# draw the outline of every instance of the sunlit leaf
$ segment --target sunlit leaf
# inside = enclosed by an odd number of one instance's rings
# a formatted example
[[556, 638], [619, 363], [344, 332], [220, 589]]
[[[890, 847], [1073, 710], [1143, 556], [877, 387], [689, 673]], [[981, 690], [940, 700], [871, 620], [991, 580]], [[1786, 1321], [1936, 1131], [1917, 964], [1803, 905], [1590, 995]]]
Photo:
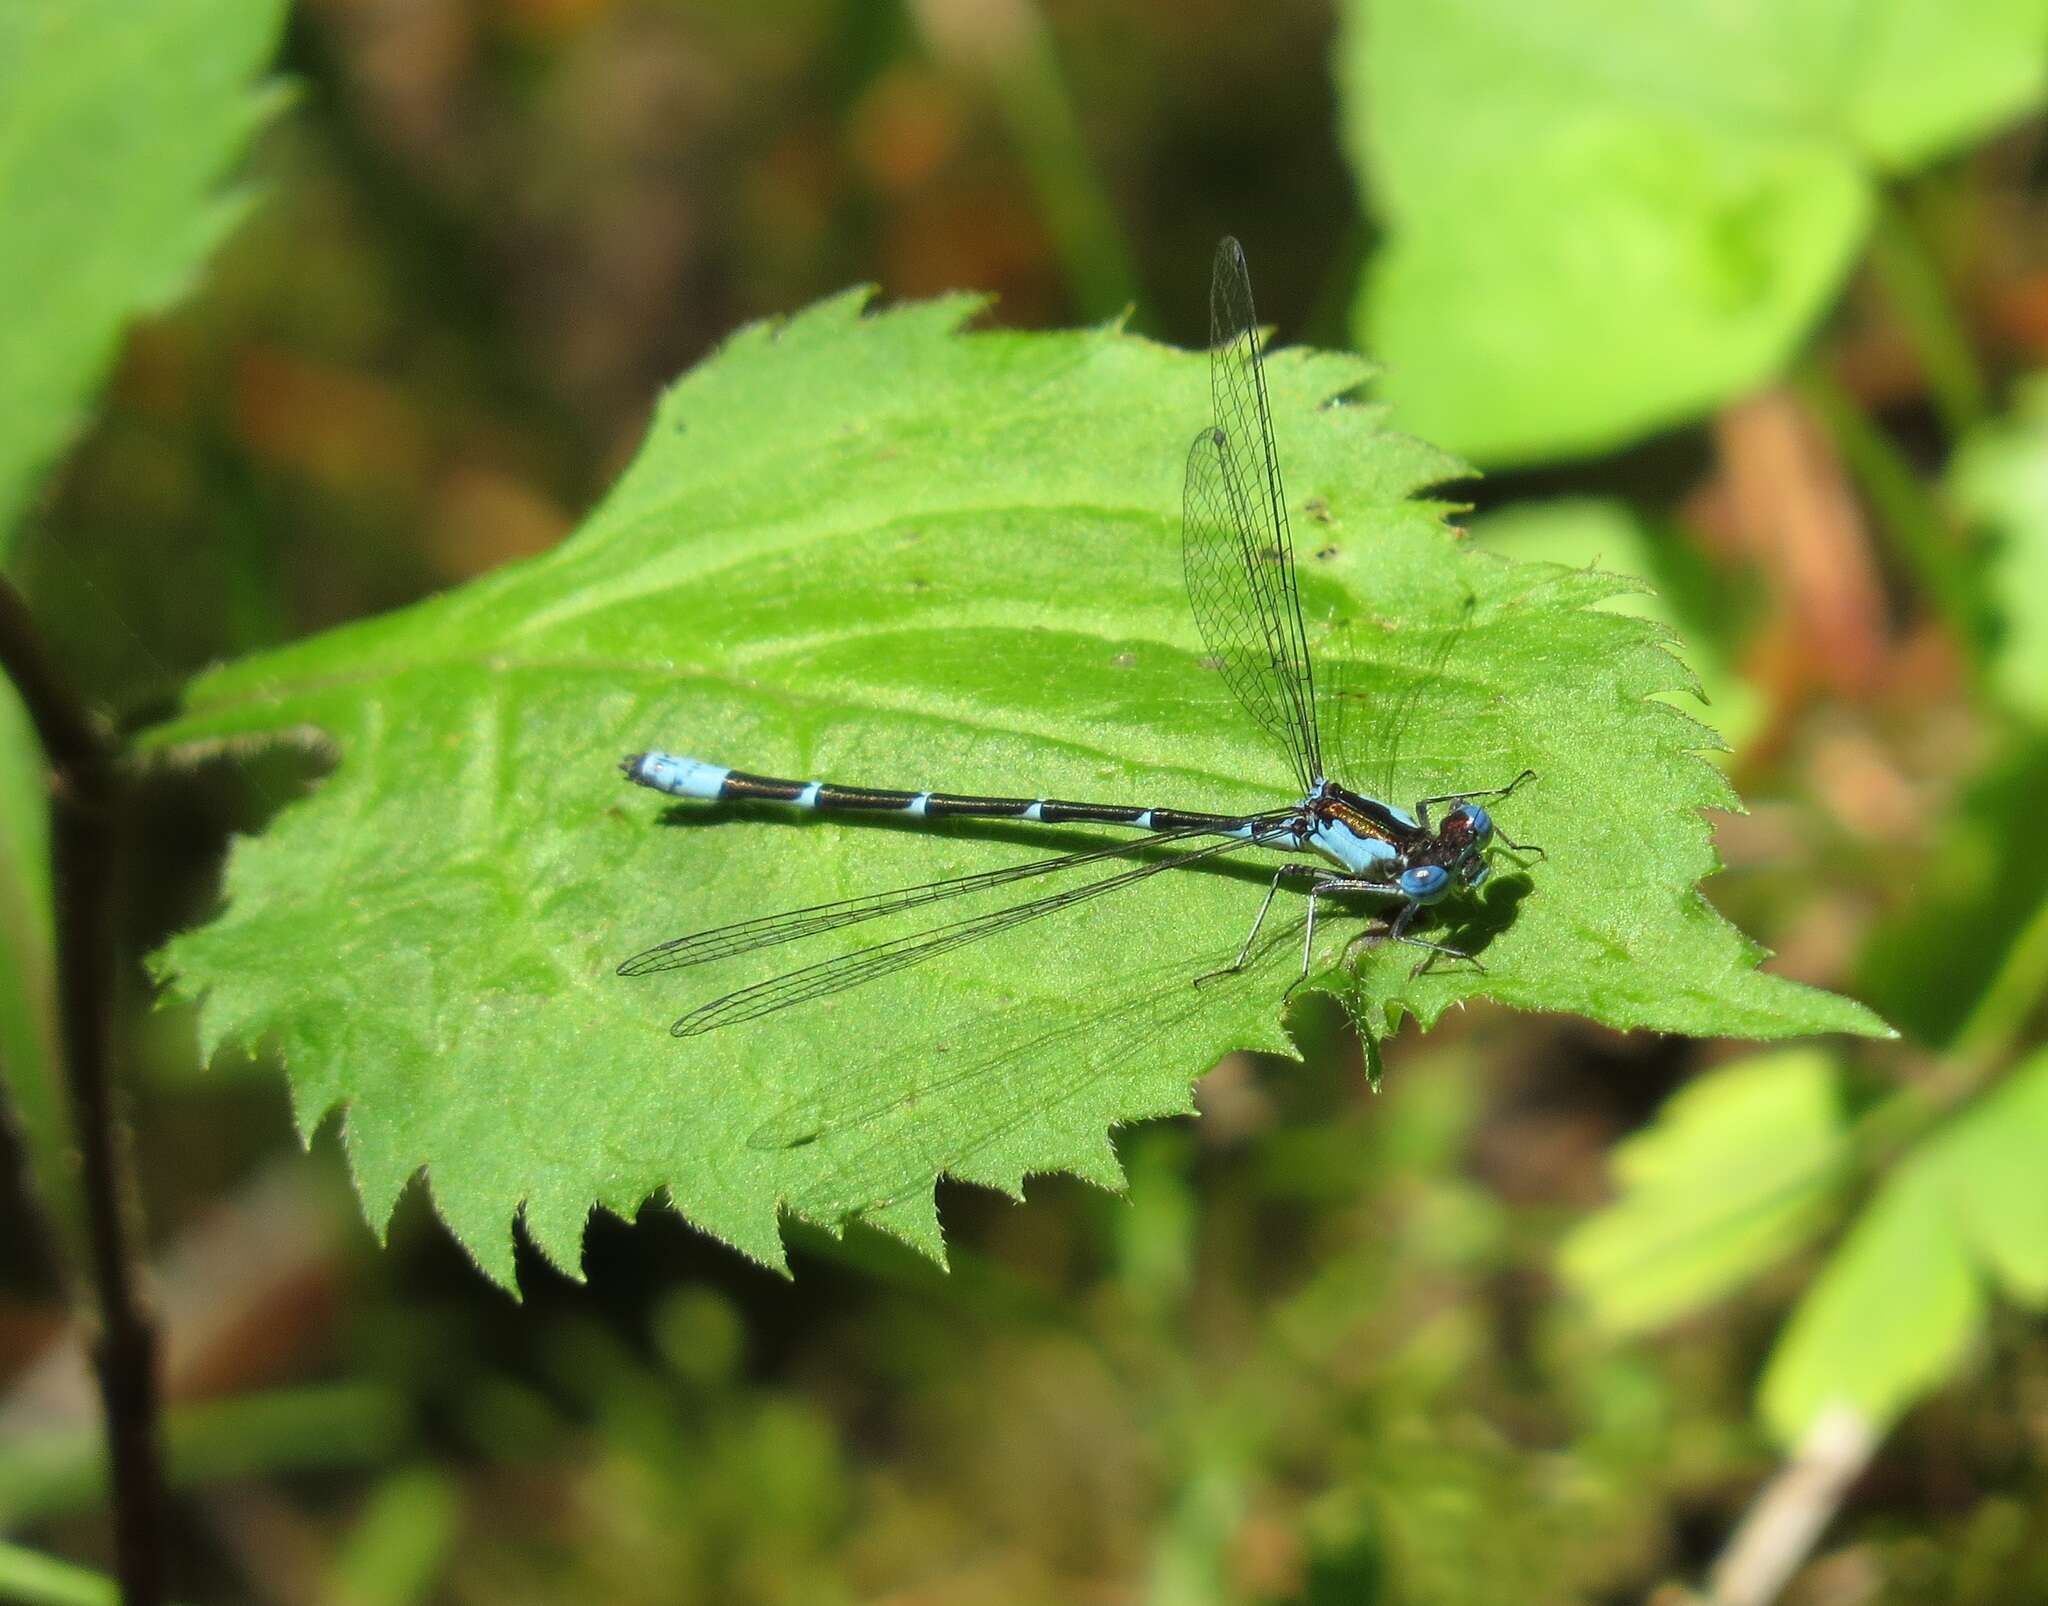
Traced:
[[1792, 1445], [1829, 1406], [1848, 1405], [1867, 1421], [1888, 1424], [1912, 1399], [1950, 1374], [1966, 1351], [1981, 1322], [1985, 1300], [1938, 1169], [1915, 1163], [1890, 1180], [1799, 1306], [1767, 1369], [1760, 1391], [1762, 1414], [1781, 1442]]
[[[43, 473], [79, 426], [128, 319], [178, 293], [239, 209], [217, 190], [223, 173], [277, 97], [252, 88], [252, 77], [274, 50], [284, 8], [271, 0], [161, 0], [141, 9], [112, 0], [39, 0], [0, 7], [0, 300], [9, 310], [0, 331], [0, 559], [5, 559]], [[64, 1105], [57, 1086], [46, 780], [41, 752], [12, 688], [0, 682], [0, 1071], [48, 1209], [62, 1222], [74, 1215]]]
[[1757, 731], [1765, 711], [1760, 690], [1734, 667], [1728, 635], [1730, 605], [1686, 542], [1656, 538], [1627, 504], [1617, 500], [1567, 497], [1549, 501], [1514, 503], [1470, 522], [1471, 535], [1484, 548], [1521, 561], [1541, 561], [1606, 571], [1642, 581], [1646, 589], [1616, 596], [1605, 606], [1662, 623], [1684, 641], [1684, 658], [1698, 678], [1698, 690], [1673, 697], [1678, 707], [1692, 709], [1737, 751]]
[[1958, 505], [1990, 538], [1983, 586], [1998, 629], [1990, 659], [1995, 687], [2009, 706], [2037, 724], [2048, 723], [2048, 376], [2037, 376], [2021, 390], [2012, 412], [1962, 444], [1949, 475]]
[[[335, 1110], [372, 1218], [423, 1168], [441, 1213], [494, 1276], [510, 1276], [513, 1213], [554, 1260], [573, 1267], [591, 1202], [628, 1214], [663, 1191], [696, 1223], [764, 1261], [779, 1261], [778, 1210], [830, 1224], [858, 1214], [937, 1254], [932, 1179], [941, 1172], [1014, 1190], [1038, 1170], [1119, 1181], [1110, 1126], [1188, 1107], [1188, 1084], [1231, 1047], [1285, 1050], [1281, 998], [1300, 961], [1300, 894], [1280, 898], [1247, 975], [1196, 989], [1241, 943], [1270, 881], [1270, 861], [1186, 868], [834, 999], [678, 1043], [666, 1025], [703, 999], [852, 945], [792, 946], [696, 970], [621, 980], [616, 963], [657, 940], [761, 913], [1033, 858], [1102, 835], [982, 822], [946, 830], [666, 803], [616, 775], [619, 754], [655, 745], [773, 774], [1240, 810], [1288, 803], [1287, 769], [1207, 666], [1181, 586], [1178, 502], [1185, 445], [1207, 418], [1206, 360], [1116, 333], [959, 335], [974, 302], [953, 298], [863, 319], [857, 294], [742, 332], [664, 398], [638, 460], [572, 540], [440, 599], [209, 674], [156, 747], [319, 732], [338, 764], [313, 795], [232, 854], [221, 916], [166, 948], [160, 969], [202, 1004], [204, 1042], [275, 1043], [308, 1130]], [[1755, 971], [1757, 955], [1695, 888], [1715, 865], [1701, 808], [1733, 803], [1723, 779], [1691, 751], [1707, 734], [1652, 696], [1686, 681], [1655, 624], [1595, 609], [1624, 581], [1471, 552], [1414, 493], [1457, 470], [1362, 407], [1325, 405], [1363, 377], [1356, 360], [1283, 351], [1268, 372], [1300, 535], [1303, 601], [1323, 657], [1332, 745], [1404, 799], [1541, 772], [1497, 810], [1505, 830], [1549, 850], [1432, 930], [1484, 946], [1484, 969], [1447, 962], [1417, 975], [1415, 950], [1361, 945], [1348, 1003], [1374, 1030], [1481, 996], [1659, 1030], [1763, 1035], [1882, 1029], [1860, 1006]], [[1336, 910], [1322, 925], [1321, 979], [1366, 923]]]
[[2038, 0], [1744, 0], [1707, 6], [1648, 6], [1616, 0], [1565, 0], [1536, 7], [1509, 0], [1348, 0], [1339, 64], [1352, 162], [1389, 233], [1358, 302], [1359, 339], [1390, 368], [1384, 386], [1406, 427], [1488, 464], [1594, 451], [1699, 413], [1777, 373], [1836, 292], [1861, 247], [1880, 180], [1972, 141], [2038, 102], [2048, 53], [2048, 8]]
[[2044, 1178], [2041, 1157], [2048, 1148], [2048, 1055], [2040, 1055], [1977, 1102], [1946, 1136], [1944, 1162], [1952, 1179], [1963, 1228], [1977, 1257], [1999, 1286], [2014, 1299], [2036, 1309], [2048, 1304], [2048, 1178]]
[[37, 480], [81, 424], [126, 321], [177, 296], [240, 212], [240, 200], [220, 190], [222, 177], [279, 98], [253, 81], [275, 50], [285, 8], [276, 0], [154, 0], [141, 8], [121, 0], [38, 0], [0, 7], [0, 297], [9, 312], [0, 329], [0, 555], [4, 553]]
[[2039, 1161], [2048, 1144], [2048, 1053], [2040, 1053], [1936, 1133], [1888, 1177], [1796, 1311], [1767, 1368], [1760, 1392], [1765, 1418], [1782, 1441], [1793, 1444], [1828, 1405], [1844, 1403], [1882, 1427], [1925, 1392], [1949, 1379], [1977, 1337], [1992, 1289], [2036, 1309], [2048, 1303], [2048, 1178]]
[[1612, 1163], [1620, 1197], [1577, 1229], [1560, 1248], [1560, 1267], [1606, 1327], [1623, 1332], [1649, 1328], [1697, 1309], [1803, 1245], [1830, 1223], [1847, 1153], [1837, 1069], [1826, 1053], [1805, 1049], [1757, 1057], [1708, 1073], [1673, 1096], [1652, 1126], [1616, 1147]]

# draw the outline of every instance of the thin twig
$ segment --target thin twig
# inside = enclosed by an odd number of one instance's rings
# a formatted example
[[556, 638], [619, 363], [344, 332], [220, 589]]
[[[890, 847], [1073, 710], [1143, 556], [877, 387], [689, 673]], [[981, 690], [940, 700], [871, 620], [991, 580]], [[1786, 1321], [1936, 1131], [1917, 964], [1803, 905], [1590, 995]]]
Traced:
[[0, 663], [24, 702], [51, 768], [51, 850], [55, 899], [58, 1003], [63, 1069], [72, 1108], [99, 1330], [93, 1353], [106, 1418], [118, 1573], [126, 1606], [157, 1606], [166, 1596], [166, 1505], [162, 1465], [157, 1330], [142, 1287], [135, 1254], [137, 1209], [126, 1144], [114, 1111], [109, 1059], [114, 960], [112, 901], [119, 785], [113, 749], [50, 657], [23, 598], [0, 577]]
[[1711, 1571], [1707, 1598], [1712, 1606], [1769, 1606], [1803, 1564], [1853, 1482], [1862, 1473], [1881, 1438], [1863, 1415], [1843, 1405], [1824, 1410], [1807, 1432], [1794, 1456], [1759, 1494]]

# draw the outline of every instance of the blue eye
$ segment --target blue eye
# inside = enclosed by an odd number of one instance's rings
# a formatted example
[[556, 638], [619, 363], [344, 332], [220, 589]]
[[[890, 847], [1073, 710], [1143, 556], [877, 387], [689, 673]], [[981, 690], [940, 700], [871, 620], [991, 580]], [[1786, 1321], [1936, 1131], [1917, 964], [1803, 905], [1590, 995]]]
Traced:
[[1494, 828], [1489, 812], [1481, 806], [1471, 803], [1462, 804], [1461, 811], [1470, 823], [1474, 836], [1478, 841], [1483, 842], [1491, 836]]
[[1428, 904], [1440, 899], [1450, 888], [1450, 876], [1440, 865], [1419, 865], [1403, 870], [1397, 880], [1397, 887], [1405, 897], [1416, 904]]

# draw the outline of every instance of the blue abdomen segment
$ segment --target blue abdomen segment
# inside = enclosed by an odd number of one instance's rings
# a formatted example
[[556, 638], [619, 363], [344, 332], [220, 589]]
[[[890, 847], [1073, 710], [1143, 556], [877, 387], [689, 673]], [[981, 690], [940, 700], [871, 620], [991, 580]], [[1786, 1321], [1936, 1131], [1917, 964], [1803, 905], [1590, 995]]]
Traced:
[[619, 766], [629, 780], [673, 797], [726, 802], [770, 802], [826, 812], [898, 812], [915, 818], [937, 820], [962, 817], [1009, 818], [1044, 824], [1103, 824], [1156, 832], [1215, 833], [1265, 841], [1275, 833], [1267, 819], [1147, 807], [870, 788], [756, 775], [665, 752], [651, 751], [627, 756]]
[[731, 773], [727, 768], [656, 750], [627, 756], [621, 763], [621, 771], [634, 782], [676, 797], [715, 800], [724, 796], [723, 788]]

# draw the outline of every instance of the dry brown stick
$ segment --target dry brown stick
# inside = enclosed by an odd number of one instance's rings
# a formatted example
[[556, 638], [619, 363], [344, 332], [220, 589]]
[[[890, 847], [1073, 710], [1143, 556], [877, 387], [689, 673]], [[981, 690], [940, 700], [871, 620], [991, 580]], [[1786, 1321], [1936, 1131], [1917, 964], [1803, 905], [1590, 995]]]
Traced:
[[110, 1061], [114, 957], [113, 906], [119, 784], [113, 748], [48, 654], [27, 605], [12, 585], [0, 577], [0, 665], [19, 693], [42, 746], [51, 771], [51, 847], [55, 912], [58, 1008], [63, 1069], [79, 1152], [89, 1265], [99, 1323], [94, 1360], [106, 1421], [118, 1575], [127, 1606], [158, 1606], [166, 1592], [166, 1498], [162, 1464], [157, 1329], [142, 1287], [136, 1253], [138, 1212], [125, 1139], [114, 1108]]

